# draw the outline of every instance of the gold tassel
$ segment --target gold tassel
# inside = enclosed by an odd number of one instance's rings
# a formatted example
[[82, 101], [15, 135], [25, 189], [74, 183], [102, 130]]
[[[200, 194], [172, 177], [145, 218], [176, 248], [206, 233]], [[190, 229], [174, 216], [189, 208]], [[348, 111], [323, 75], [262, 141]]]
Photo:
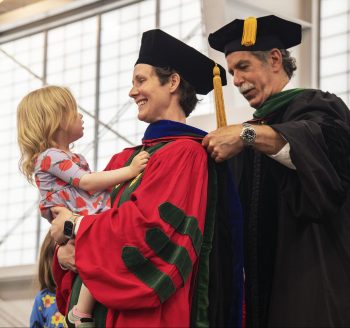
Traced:
[[217, 127], [223, 127], [227, 126], [226, 116], [225, 112], [223, 94], [222, 87], [222, 83], [220, 75], [220, 70], [216, 63], [213, 69], [213, 81], [215, 100], [216, 111]]
[[249, 17], [244, 20], [243, 32], [241, 44], [244, 46], [250, 46], [254, 45], [256, 41], [257, 27], [257, 19], [254, 17]]
[[[129, 186], [129, 187], [133, 187], [131, 186], [134, 185], [142, 175], [143, 173], [143, 171], [139, 173], [131, 182]], [[145, 145], [142, 145], [142, 147], [140, 151], [140, 152], [145, 150]]]
[[130, 187], [132, 187], [138, 180], [139, 179], [140, 179], [143, 173], [144, 172], [142, 172], [138, 174], [131, 182], [129, 186]]

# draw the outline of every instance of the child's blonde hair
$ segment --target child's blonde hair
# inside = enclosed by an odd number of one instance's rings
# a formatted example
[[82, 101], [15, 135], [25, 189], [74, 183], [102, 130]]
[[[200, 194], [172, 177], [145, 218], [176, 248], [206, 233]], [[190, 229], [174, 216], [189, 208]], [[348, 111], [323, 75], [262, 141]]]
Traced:
[[17, 129], [18, 133], [17, 137], [21, 155], [19, 164], [21, 172], [25, 175], [29, 182], [33, 182], [33, 174], [35, 166], [35, 160], [40, 153], [51, 147], [57, 147], [55, 140], [55, 135], [59, 128], [67, 129], [78, 114], [76, 101], [69, 89], [65, 87], [55, 86], [47, 86], [33, 91], [24, 97], [18, 106], [17, 111]]

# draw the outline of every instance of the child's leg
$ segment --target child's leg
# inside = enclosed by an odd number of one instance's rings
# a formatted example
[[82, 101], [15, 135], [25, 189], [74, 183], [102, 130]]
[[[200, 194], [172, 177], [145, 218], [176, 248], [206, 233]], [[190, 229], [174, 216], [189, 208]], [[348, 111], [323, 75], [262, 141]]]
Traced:
[[95, 301], [93, 297], [87, 288], [84, 284], [82, 284], [78, 300], [76, 307], [78, 311], [84, 314], [90, 314], [91, 316], [95, 303]]
[[82, 284], [79, 295], [78, 302], [69, 312], [66, 318], [66, 324], [68, 328], [77, 328], [82, 324], [86, 327], [95, 327], [94, 322], [92, 318], [92, 312], [94, 307], [95, 301], [86, 286]]

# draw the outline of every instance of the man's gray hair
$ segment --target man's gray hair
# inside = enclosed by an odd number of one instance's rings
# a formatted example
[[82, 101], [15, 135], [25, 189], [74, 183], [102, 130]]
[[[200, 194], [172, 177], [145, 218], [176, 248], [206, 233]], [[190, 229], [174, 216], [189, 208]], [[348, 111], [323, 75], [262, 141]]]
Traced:
[[[297, 68], [296, 64], [296, 60], [295, 58], [291, 56], [289, 51], [285, 49], [279, 49], [282, 55], [282, 64], [285, 71], [289, 79], [291, 79], [294, 73], [294, 72]], [[266, 62], [267, 62], [267, 60], [269, 55], [269, 51], [252, 51], [251, 53], [257, 58], [261, 61]]]

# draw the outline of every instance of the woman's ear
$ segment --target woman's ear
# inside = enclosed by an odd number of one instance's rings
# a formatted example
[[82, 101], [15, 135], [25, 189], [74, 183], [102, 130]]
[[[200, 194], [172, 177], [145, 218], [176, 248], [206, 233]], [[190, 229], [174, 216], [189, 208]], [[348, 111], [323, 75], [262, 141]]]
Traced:
[[169, 80], [170, 90], [171, 93], [175, 92], [178, 88], [180, 84], [180, 79], [181, 81], [180, 75], [178, 73], [174, 73], [170, 76]]

